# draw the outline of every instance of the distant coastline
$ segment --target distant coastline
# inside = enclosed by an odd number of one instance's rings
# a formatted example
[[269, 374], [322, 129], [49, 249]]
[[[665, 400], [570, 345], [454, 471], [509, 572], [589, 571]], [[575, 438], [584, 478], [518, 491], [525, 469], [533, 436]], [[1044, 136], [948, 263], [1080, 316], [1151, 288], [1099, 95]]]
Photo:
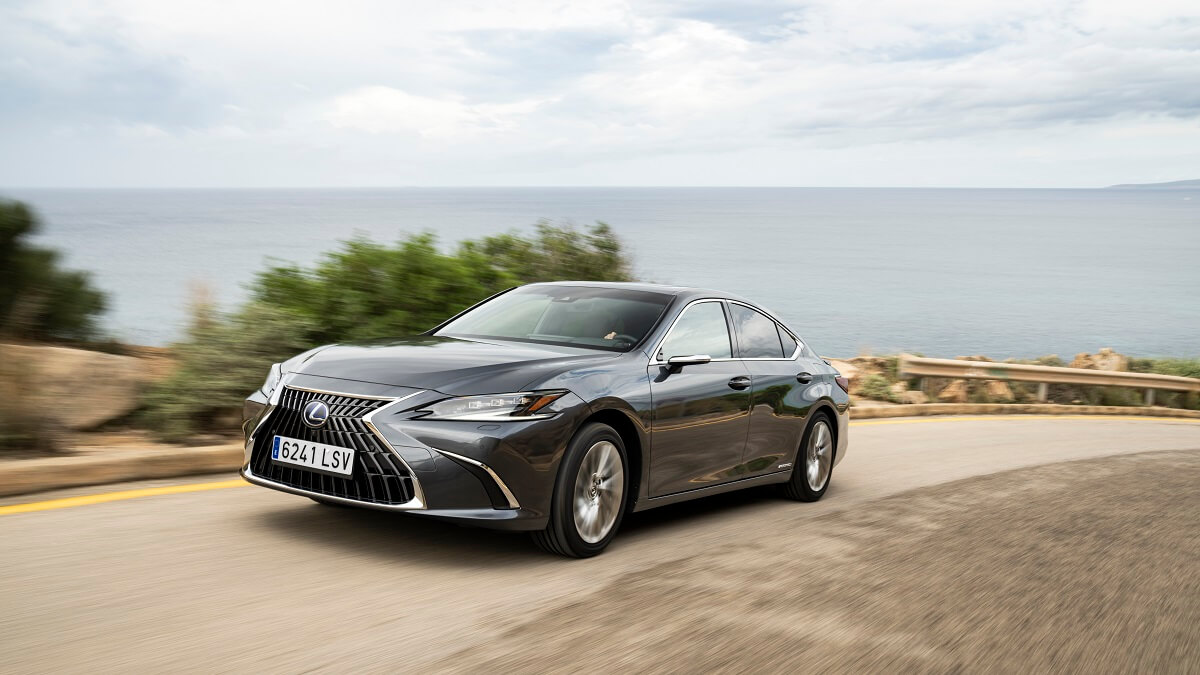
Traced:
[[1106, 189], [1200, 189], [1200, 179], [1194, 179], [1192, 180], [1185, 180], [1155, 183], [1127, 184], [1120, 184], [1108, 186]]

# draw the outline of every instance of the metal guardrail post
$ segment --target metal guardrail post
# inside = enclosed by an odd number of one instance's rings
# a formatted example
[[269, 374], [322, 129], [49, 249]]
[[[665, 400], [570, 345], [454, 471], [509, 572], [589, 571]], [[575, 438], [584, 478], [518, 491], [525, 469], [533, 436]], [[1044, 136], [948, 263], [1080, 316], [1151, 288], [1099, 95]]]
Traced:
[[1153, 406], [1155, 399], [1155, 390], [1149, 388], [1145, 390], [1144, 402], [1146, 406]]
[[1047, 402], [1048, 396], [1048, 384], [1044, 382], [1038, 384], [1037, 394], [1037, 398], [1038, 402], [1043, 403]]

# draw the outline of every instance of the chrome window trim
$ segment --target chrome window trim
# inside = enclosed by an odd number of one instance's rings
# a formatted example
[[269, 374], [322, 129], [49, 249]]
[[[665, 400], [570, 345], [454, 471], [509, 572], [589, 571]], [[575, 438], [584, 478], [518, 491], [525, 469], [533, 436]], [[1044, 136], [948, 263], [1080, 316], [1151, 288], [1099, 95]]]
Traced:
[[484, 463], [466, 456], [436, 448], [430, 448], [437, 452], [457, 460], [459, 460], [478, 467], [485, 471], [495, 482], [508, 502], [509, 508], [514, 509], [520, 509], [519, 503], [504, 481], [500, 477], [491, 467]]
[[[339, 392], [294, 386], [284, 383], [282, 379], [270, 396], [268, 408], [247, 440], [246, 445], [247, 461], [241, 472], [244, 478], [253, 483], [290, 493], [345, 504], [392, 510], [423, 510], [427, 508], [422, 487], [416, 473], [380, 431], [372, 421], [374, 416], [406, 400], [425, 392], [419, 390], [401, 397], [376, 396]], [[250, 468], [254, 442], [260, 429], [277, 407], [284, 387], [314, 393], [374, 400], [392, 401], [369, 413], [362, 418], [365, 425], [378, 439], [400, 462], [409, 472], [413, 488], [413, 498], [402, 504], [376, 504], [317, 493], [274, 482], [254, 474]]]
[[[655, 345], [651, 352], [649, 365], [667, 365], [667, 361], [658, 360], [658, 354], [665, 342], [670, 336], [677, 323], [688, 310], [694, 305], [710, 302], [724, 303], [724, 298], [700, 298], [688, 302], [679, 312], [668, 327], [663, 336]], [[734, 354], [733, 328], [727, 321], [727, 331], [730, 342], [730, 352]], [[712, 358], [710, 362], [723, 362], [736, 360], [736, 356], [728, 358]], [[724, 314], [724, 307], [721, 312]]]
[[[650, 354], [648, 365], [666, 366], [668, 362], [658, 359], [658, 354], [666, 340], [683, 314], [694, 305], [706, 302], [717, 302], [737, 304], [747, 307], [762, 314], [790, 335], [796, 340], [797, 346], [790, 357], [746, 357], [712, 358], [710, 362], [747, 361], [796, 361], [803, 350], [804, 342], [789, 329], [760, 308], [745, 302], [723, 298], [701, 298], [691, 301], [683, 307], [668, 327], [662, 339], [658, 341]], [[730, 332], [731, 348], [733, 347], [732, 332], [737, 329], [733, 326], [727, 324], [727, 328]]]

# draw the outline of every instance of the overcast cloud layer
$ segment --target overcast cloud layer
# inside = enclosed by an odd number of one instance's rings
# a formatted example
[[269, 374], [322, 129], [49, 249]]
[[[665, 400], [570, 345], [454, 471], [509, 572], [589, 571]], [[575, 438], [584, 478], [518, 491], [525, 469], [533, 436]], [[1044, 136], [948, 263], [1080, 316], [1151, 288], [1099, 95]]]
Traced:
[[877, 2], [583, 2], [513, 1], [404, 3], [372, 0], [191, 2], [152, 0], [7, 0], [0, 13], [0, 186], [687, 185], [1078, 186], [1200, 178], [1200, 2], [1156, 2], [930, 1]]

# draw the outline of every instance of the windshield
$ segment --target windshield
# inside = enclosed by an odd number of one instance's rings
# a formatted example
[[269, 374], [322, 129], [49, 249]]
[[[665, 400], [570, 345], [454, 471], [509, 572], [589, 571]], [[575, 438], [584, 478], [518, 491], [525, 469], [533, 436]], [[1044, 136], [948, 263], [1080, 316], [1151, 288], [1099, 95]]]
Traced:
[[520, 288], [493, 299], [453, 320], [434, 334], [441, 336], [488, 338], [554, 344], [619, 351], [627, 351], [637, 344], [655, 324], [673, 297], [666, 294], [621, 289], [571, 286], [533, 286]]

